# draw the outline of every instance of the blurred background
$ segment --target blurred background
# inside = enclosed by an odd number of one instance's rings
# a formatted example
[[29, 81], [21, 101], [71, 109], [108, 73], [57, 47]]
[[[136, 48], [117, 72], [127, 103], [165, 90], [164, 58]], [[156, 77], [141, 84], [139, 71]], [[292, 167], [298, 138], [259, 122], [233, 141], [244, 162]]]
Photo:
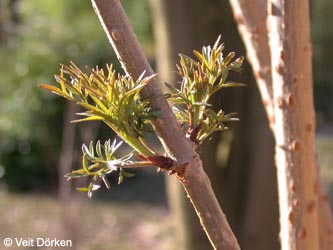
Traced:
[[[39, 83], [55, 83], [53, 75], [58, 73], [60, 63], [69, 64], [70, 60], [81, 66], [103, 66], [112, 62], [120, 72], [120, 67], [89, 1], [71, 0], [26, 1], [20, 0], [0, 0], [0, 240], [7, 237], [43, 237], [73, 240], [73, 249], [120, 249], [200, 250], [211, 248], [199, 225], [197, 218], [182, 189], [174, 178], [167, 178], [153, 169], [135, 171], [135, 177], [126, 179], [119, 187], [115, 176], [110, 176], [111, 190], [97, 192], [91, 200], [73, 189], [85, 183], [67, 182], [62, 176], [80, 166], [81, 148], [82, 143], [113, 138], [114, 134], [103, 124], [96, 122], [80, 124], [69, 123], [81, 109], [74, 105], [37, 87]], [[229, 131], [215, 136], [199, 150], [219, 200], [243, 249], [278, 249], [278, 219], [277, 196], [273, 152], [273, 141], [251, 69], [245, 62], [242, 75], [231, 74], [230, 79], [248, 84], [246, 88], [225, 90], [213, 99], [214, 103], [227, 112], [238, 111], [241, 121], [231, 125]], [[192, 55], [192, 49], [200, 50], [203, 45], [213, 44], [220, 33], [227, 51], [234, 51], [239, 55], [246, 54], [228, 3], [221, 0], [142, 0], [138, 1], [124, 0], [122, 2], [134, 29], [161, 81], [176, 83], [175, 65], [178, 61], [178, 52]], [[329, 0], [311, 1], [311, 11], [314, 52], [314, 78], [315, 104], [317, 115], [317, 154], [322, 176], [332, 203], [333, 195], [333, 50], [331, 45], [333, 41], [333, 2]]]

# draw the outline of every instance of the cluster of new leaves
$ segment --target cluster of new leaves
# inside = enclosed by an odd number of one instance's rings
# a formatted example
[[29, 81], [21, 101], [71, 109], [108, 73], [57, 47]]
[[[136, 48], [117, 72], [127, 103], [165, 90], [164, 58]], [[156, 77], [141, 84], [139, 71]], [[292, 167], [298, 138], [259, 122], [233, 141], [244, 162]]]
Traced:
[[[137, 152], [146, 157], [152, 157], [157, 154], [149, 147], [143, 134], [144, 131], [150, 130], [150, 121], [158, 116], [158, 112], [152, 110], [149, 104], [149, 100], [143, 100], [140, 96], [140, 91], [155, 76], [143, 77], [144, 73], [135, 81], [129, 76], [117, 75], [110, 65], [105, 73], [103, 69], [86, 69], [88, 74], [83, 72], [73, 63], [69, 66], [61, 65], [60, 75], [54, 75], [59, 87], [42, 83], [40, 87], [56, 94], [76, 103], [86, 109], [87, 111], [77, 114], [85, 117], [74, 121], [77, 122], [100, 120], [107, 124], [114, 132], [131, 146]], [[88, 187], [80, 188], [77, 190], [87, 192], [89, 197], [92, 195], [92, 191], [98, 189], [97, 180], [102, 179], [106, 186], [110, 187], [105, 176], [116, 170], [119, 175], [119, 184], [124, 177], [129, 175], [123, 169], [124, 167], [147, 166], [157, 165], [148, 159], [138, 162], [129, 161], [132, 155], [127, 155], [119, 159], [115, 159], [114, 152], [119, 148], [120, 144], [112, 143], [108, 141], [102, 145], [98, 141], [94, 149], [92, 142], [89, 147], [83, 145], [82, 169], [76, 170], [66, 175], [68, 179], [83, 177], [91, 177], [92, 180]]]
[[64, 65], [61, 66], [60, 75], [54, 76], [60, 87], [60, 88], [51, 85], [43, 84], [39, 86], [48, 90], [80, 105], [88, 111], [78, 114], [86, 118], [76, 120], [76, 122], [97, 120], [101, 120], [105, 123], [138, 152], [145, 155], [149, 155], [153, 152], [147, 144], [142, 134], [148, 128], [150, 120], [156, 118], [157, 114], [149, 106], [149, 101], [141, 99], [139, 94], [141, 90], [154, 76], [143, 78], [144, 73], [135, 81], [129, 76], [116, 75], [115, 71], [112, 66], [108, 66], [106, 74], [103, 69], [91, 69], [87, 68], [88, 74], [82, 72], [73, 62], [69, 67]]
[[102, 180], [107, 189], [110, 189], [110, 184], [107, 178], [108, 175], [115, 171], [118, 175], [118, 185], [123, 182], [124, 177], [131, 177], [135, 175], [124, 170], [127, 169], [156, 166], [159, 169], [167, 170], [171, 173], [173, 173], [172, 166], [173, 168], [173, 160], [167, 156], [157, 155], [146, 156], [139, 154], [136, 155], [138, 160], [134, 161], [134, 151], [121, 157], [117, 157], [116, 152], [120, 147], [124, 141], [117, 143], [115, 139], [111, 144], [111, 140], [106, 140], [103, 145], [98, 140], [94, 148], [93, 142], [90, 143], [88, 148], [84, 143], [82, 146], [83, 157], [82, 158], [82, 169], [74, 170], [64, 176], [69, 180], [77, 178], [86, 177], [90, 178], [89, 186], [77, 188], [78, 191], [83, 192], [87, 192], [89, 198], [91, 198], [93, 191], [98, 190], [101, 186], [98, 182], [98, 180]]
[[[106, 178], [107, 175], [115, 171], [119, 174], [119, 184], [125, 176], [131, 175], [123, 170], [127, 168], [152, 166], [175, 173], [173, 160], [167, 156], [157, 155], [153, 149], [149, 147], [144, 136], [143, 132], [151, 129], [151, 121], [158, 116], [158, 112], [153, 110], [150, 106], [150, 100], [143, 100], [140, 96], [140, 91], [155, 76], [143, 77], [144, 73], [135, 81], [129, 75], [117, 75], [110, 65], [106, 72], [98, 68], [93, 69], [87, 68], [87, 74], [81, 70], [73, 63], [69, 66], [61, 65], [60, 75], [54, 76], [60, 87], [44, 84], [39, 86], [76, 103], [87, 110], [78, 114], [85, 117], [73, 122], [100, 120], [104, 122], [138, 153], [139, 161], [131, 161], [133, 154], [129, 154], [117, 159], [114, 154], [122, 143], [106, 141], [103, 146], [98, 140], [95, 147], [91, 143], [88, 147], [83, 145], [82, 169], [75, 170], [65, 176], [69, 179], [84, 177], [91, 177], [91, 182], [88, 187], [78, 188], [79, 191], [87, 192], [90, 198], [93, 192], [101, 186], [95, 183], [101, 178], [106, 187], [110, 186]], [[180, 90], [168, 85], [173, 93], [167, 95], [174, 105], [173, 109], [177, 117], [183, 125], [187, 134], [191, 140], [199, 144], [215, 132], [226, 128], [224, 122], [236, 120], [233, 113], [227, 115], [221, 110], [216, 113], [208, 102], [212, 94], [223, 88], [243, 85], [238, 83], [226, 82], [229, 70], [239, 71], [243, 61], [242, 57], [233, 60], [236, 54], [230, 53], [224, 58], [222, 53], [223, 45], [219, 43], [219, 38], [213, 47], [208, 46], [203, 48], [201, 53], [194, 51], [197, 61], [185, 55], [180, 55], [181, 59], [178, 68], [178, 72], [182, 79]]]
[[87, 177], [91, 179], [90, 184], [86, 187], [77, 188], [78, 191], [83, 192], [87, 192], [88, 196], [91, 197], [93, 191], [98, 190], [101, 186], [97, 181], [101, 179], [107, 188], [110, 189], [110, 184], [106, 176], [110, 174], [115, 171], [118, 175], [118, 184], [122, 183], [124, 177], [131, 177], [134, 175], [124, 170], [125, 169], [156, 166], [159, 169], [167, 170], [171, 173], [173, 173], [173, 160], [167, 156], [157, 155], [145, 156], [140, 154], [136, 154], [138, 161], [133, 161], [134, 151], [120, 158], [116, 156], [116, 152], [120, 147], [124, 141], [117, 143], [115, 139], [111, 144], [111, 140], [108, 140], [102, 145], [100, 141], [96, 142], [95, 149], [92, 141], [88, 147], [83, 143], [82, 150], [83, 154], [82, 161], [82, 169], [74, 170], [64, 176], [69, 180], [76, 178]]
[[82, 149], [83, 154], [82, 161], [82, 168], [71, 172], [64, 176], [69, 180], [75, 178], [88, 177], [92, 178], [90, 184], [86, 187], [77, 188], [77, 190], [83, 192], [87, 192], [88, 196], [91, 197], [93, 192], [101, 187], [97, 182], [100, 178], [104, 183], [109, 190], [110, 184], [106, 177], [106, 176], [115, 171], [119, 174], [118, 184], [120, 184], [125, 176], [130, 178], [133, 174], [124, 171], [124, 168], [139, 164], [141, 163], [135, 163], [130, 160], [134, 154], [131, 153], [120, 158], [115, 157], [116, 150], [122, 145], [122, 140], [118, 145], [114, 139], [113, 143], [109, 140], [102, 145], [99, 140], [96, 144], [95, 150], [92, 141], [88, 147], [83, 144]]
[[224, 122], [238, 120], [234, 117], [235, 113], [226, 114], [221, 110], [216, 113], [208, 102], [211, 96], [219, 90], [223, 88], [238, 86], [243, 86], [243, 84], [227, 81], [227, 77], [230, 70], [240, 71], [244, 58], [240, 57], [234, 60], [235, 54], [234, 52], [229, 53], [225, 58], [222, 53], [224, 46], [219, 42], [220, 36], [213, 47], [203, 47], [202, 52], [194, 51], [197, 60], [191, 58], [180, 53], [180, 65], [177, 65], [178, 73], [181, 78], [181, 85], [179, 89], [167, 84], [172, 93], [168, 95], [170, 101], [174, 104], [173, 109], [177, 117], [183, 125], [188, 136], [199, 145], [214, 132], [226, 129]]

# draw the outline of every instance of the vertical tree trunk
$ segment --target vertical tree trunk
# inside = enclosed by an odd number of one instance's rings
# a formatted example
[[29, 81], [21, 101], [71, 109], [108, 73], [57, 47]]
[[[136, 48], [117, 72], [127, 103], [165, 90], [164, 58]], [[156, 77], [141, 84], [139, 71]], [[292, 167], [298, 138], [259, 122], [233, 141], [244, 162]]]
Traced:
[[[267, 18], [266, 0], [259, 1], [237, 0], [229, 0], [232, 3], [235, 19], [238, 23], [238, 27], [242, 35], [248, 50], [248, 57], [256, 74], [255, 75], [260, 88], [261, 94], [269, 119], [271, 128], [274, 133], [275, 123], [281, 122], [275, 116], [275, 110], [281, 108], [273, 106], [277, 104], [273, 100], [274, 95], [272, 80], [266, 73], [266, 69], [270, 70], [272, 68], [273, 74], [278, 74], [279, 67], [275, 67], [271, 67], [271, 62], [267, 60], [270, 56], [270, 52], [278, 49], [272, 46], [270, 51], [269, 47], [268, 36], [264, 23]], [[333, 220], [327, 199], [323, 187], [319, 178], [314, 181], [318, 191], [316, 194], [318, 201], [319, 213], [320, 217], [319, 221], [320, 241], [320, 249], [328, 250], [333, 247], [333, 239], [332, 235], [333, 229]], [[279, 16], [282, 10], [277, 6], [272, 5], [273, 14]], [[299, 39], [289, 38], [286, 42], [290, 44], [294, 41], [297, 47]], [[280, 41], [281, 45], [284, 41], [277, 37], [280, 36], [271, 37], [271, 41]], [[303, 22], [305, 18], [308, 18], [308, 14], [300, 21], [304, 25], [309, 25], [309, 21]], [[299, 30], [291, 32], [295, 36], [299, 35]], [[306, 72], [310, 78], [306, 78], [311, 80], [311, 70], [310, 72]], [[283, 62], [285, 54], [281, 53], [281, 58]], [[311, 83], [307, 82], [307, 87], [311, 89]], [[293, 20], [300, 17], [291, 15]], [[312, 106], [312, 98], [307, 102]], [[275, 61], [279, 60], [277, 51]], [[309, 48], [303, 48], [306, 53]], [[275, 137], [281, 136], [275, 132]], [[310, 64], [310, 55], [307, 59]], [[290, 67], [286, 63], [284, 67]], [[304, 33], [300, 36], [302, 40]], [[281, 105], [281, 98], [278, 104]], [[312, 164], [316, 164], [313, 160]], [[313, 150], [311, 155], [314, 155]], [[270, 18], [274, 20], [273, 16]], [[313, 108], [311, 111], [313, 115]], [[311, 136], [313, 137], [313, 130]], [[285, 193], [279, 197], [285, 195]], [[308, 29], [307, 34], [309, 35]], [[282, 33], [281, 35], [286, 35]]]
[[4, 21], [4, 12], [5, 12], [3, 4], [0, 4], [0, 45], [2, 45], [4, 43], [5, 39], [4, 23], [5, 19]]
[[274, 130], [276, 142], [276, 162], [277, 166], [280, 210], [281, 242], [283, 250], [291, 249], [314, 250], [319, 249], [318, 205], [317, 196], [318, 192], [317, 173], [314, 144], [315, 114], [313, 104], [312, 79], [312, 70], [311, 65], [312, 47], [309, 29], [309, 5], [307, 0], [293, 1], [281, 1], [269, 1], [269, 16], [270, 42], [272, 61], [272, 72], [275, 121]]
[[[311, 5], [312, 31], [314, 38], [314, 78], [315, 86], [317, 89], [317, 94], [315, 88], [315, 99], [317, 96], [317, 104], [320, 110], [325, 112], [324, 113], [325, 118], [330, 113], [332, 113], [333, 107], [333, 102], [331, 97], [333, 93], [333, 87], [329, 80], [333, 78], [333, 71], [332, 73], [333, 63], [332, 59], [333, 53], [331, 46], [333, 39], [333, 26], [330, 24], [333, 23], [332, 8], [333, 10], [333, 2], [329, 0], [320, 0], [318, 1], [310, 1]], [[322, 184], [319, 188], [319, 195], [318, 199], [319, 205], [320, 245], [320, 249], [325, 250], [329, 250], [333, 249], [333, 218], [330, 205], [329, 207], [328, 197]], [[333, 119], [331, 115], [329, 119]]]
[[[251, 99], [248, 103], [251, 107], [249, 122], [245, 120], [245, 124], [251, 127], [246, 131], [249, 133], [250, 149], [251, 154], [249, 158], [248, 168], [249, 166], [248, 175], [247, 193], [243, 218], [242, 233], [240, 243], [244, 250], [276, 250], [280, 249], [278, 238], [279, 229], [278, 214], [278, 200], [276, 174], [274, 162], [274, 140], [272, 132], [269, 127], [267, 117], [260, 96], [259, 91], [254, 84], [247, 87], [252, 88], [251, 93]], [[245, 91], [251, 91], [248, 89]]]
[[63, 129], [61, 142], [62, 142], [59, 161], [58, 166], [58, 178], [59, 182], [58, 191], [58, 196], [62, 203], [61, 217], [63, 230], [62, 233], [64, 237], [69, 236], [74, 243], [73, 246], [76, 250], [76, 243], [78, 239], [77, 234], [77, 222], [75, 219], [74, 213], [76, 213], [79, 205], [77, 200], [71, 198], [72, 193], [73, 183], [67, 181], [64, 175], [72, 171], [72, 167], [75, 160], [75, 132], [78, 124], [71, 124], [70, 122], [75, 119], [75, 114], [81, 110], [79, 106], [72, 102], [66, 102], [64, 113]]
[[15, 24], [18, 24], [20, 22], [19, 9], [20, 0], [10, 0], [9, 2], [10, 18], [11, 22]]

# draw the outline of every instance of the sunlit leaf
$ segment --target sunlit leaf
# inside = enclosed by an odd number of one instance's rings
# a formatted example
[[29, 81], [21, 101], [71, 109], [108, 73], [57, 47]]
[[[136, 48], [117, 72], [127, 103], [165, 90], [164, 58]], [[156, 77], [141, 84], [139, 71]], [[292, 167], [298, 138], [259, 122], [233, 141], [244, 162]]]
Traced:
[[103, 182], [107, 189], [110, 189], [110, 184], [106, 177], [104, 176], [100, 177], [102, 178]]
[[118, 185], [119, 185], [123, 182], [124, 176], [123, 172], [121, 171], [119, 174], [118, 181]]
[[102, 156], [101, 145], [100, 141], [97, 141], [96, 146], [96, 152], [99, 157], [101, 157]]
[[63, 176], [66, 178], [71, 179], [75, 178], [79, 178], [87, 176], [86, 174], [76, 173], [68, 173]]
[[95, 191], [101, 188], [101, 186], [96, 184], [94, 184], [91, 189], [91, 191]]
[[70, 96], [69, 96], [60, 89], [54, 86], [46, 84], [39, 84], [41, 85], [37, 85], [41, 88], [49, 91], [60, 96], [64, 97], [68, 99], [71, 99]]
[[[201, 53], [198, 51], [192, 51], [196, 58], [195, 60], [186, 55], [180, 54], [180, 62], [177, 66], [178, 73], [181, 78], [180, 85], [178, 89], [169, 84], [165, 84], [171, 92], [165, 96], [173, 105], [173, 110], [177, 118], [190, 139], [194, 138], [199, 145], [202, 141], [197, 142], [197, 138], [206, 139], [213, 133], [217, 131], [223, 130], [227, 127], [222, 122], [234, 121], [236, 117], [228, 118], [223, 114], [217, 114], [211, 109], [210, 99], [213, 94], [222, 89], [230, 87], [235, 87], [244, 86], [242, 83], [226, 82], [230, 70], [239, 72], [243, 63], [244, 57], [235, 58], [236, 53], [230, 52], [225, 58], [223, 54], [224, 45], [220, 42], [221, 36], [219, 36], [213, 47], [209, 46], [204, 46]], [[201, 125], [198, 136], [193, 136], [193, 131]]]
[[88, 121], [103, 120], [104, 120], [104, 118], [99, 116], [93, 115], [85, 118], [79, 119], [77, 119], [70, 122], [73, 123], [84, 122]]
[[238, 87], [242, 87], [246, 86], [245, 84], [234, 82], [227, 82], [223, 84], [222, 83], [221, 88]]
[[124, 177], [130, 177], [128, 178], [133, 177], [136, 175], [134, 174], [123, 170], [123, 173]]
[[89, 186], [87, 187], [80, 187], [76, 188], [77, 191], [82, 192], [86, 192], [90, 191], [90, 187]]
[[82, 165], [84, 170], [88, 173], [90, 173], [88, 163], [89, 165], [88, 160], [87, 154], [84, 154], [82, 158]]

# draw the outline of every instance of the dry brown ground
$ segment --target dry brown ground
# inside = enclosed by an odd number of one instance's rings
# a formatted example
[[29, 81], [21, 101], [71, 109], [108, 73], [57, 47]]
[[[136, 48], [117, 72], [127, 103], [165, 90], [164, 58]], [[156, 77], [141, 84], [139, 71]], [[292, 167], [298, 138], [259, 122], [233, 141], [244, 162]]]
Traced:
[[72, 240], [73, 247], [67, 249], [90, 250], [150, 250], [170, 250], [175, 249], [172, 245], [172, 240], [173, 236], [169, 211], [164, 206], [152, 205], [137, 202], [131, 203], [111, 202], [104, 202], [96, 200], [81, 199], [65, 205], [54, 198], [42, 195], [24, 194], [13, 194], [0, 191], [0, 249], [16, 250], [29, 249], [66, 249], [63, 247], [52, 248], [20, 247], [14, 246], [5, 248], [3, 244], [3, 239], [7, 237], [16, 238], [34, 239], [38, 237], [54, 239], [55, 238], [59, 239]]

